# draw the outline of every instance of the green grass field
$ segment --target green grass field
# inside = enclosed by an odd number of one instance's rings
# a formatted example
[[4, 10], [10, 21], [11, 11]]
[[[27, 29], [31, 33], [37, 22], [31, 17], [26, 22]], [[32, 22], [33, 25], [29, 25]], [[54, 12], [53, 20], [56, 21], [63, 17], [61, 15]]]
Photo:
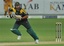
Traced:
[[[12, 46], [64, 46], [64, 44], [36, 44], [34, 45], [9, 45]], [[6, 44], [6, 46], [7, 46], [7, 45]]]
[[[36, 33], [38, 35], [39, 39], [40, 42], [51, 41], [55, 41], [55, 27], [56, 27], [55, 23], [58, 22], [62, 22], [62, 41], [64, 41], [64, 19], [29, 19], [29, 21], [33, 29]], [[33, 38], [27, 33], [25, 28], [22, 26], [19, 27], [20, 32], [22, 33], [22, 37], [21, 40], [18, 41], [17, 38], [18, 37], [9, 30], [13, 27], [15, 20], [13, 19], [0, 19], [0, 40], [1, 44], [3, 42], [34, 42]], [[44, 46], [50, 46], [48, 45], [42, 45]], [[38, 46], [39, 46], [39, 45], [35, 45]], [[30, 44], [30, 46], [31, 46], [31, 45]], [[32, 46], [33, 46], [33, 45], [32, 44]], [[52, 44], [52, 46], [53, 46], [53, 45]], [[57, 45], [56, 44], [56, 46], [57, 46]], [[58, 44], [58, 46], [59, 46], [59, 45]], [[41, 45], [40, 45], [40, 46], [41, 46]]]
[[[43, 44], [45, 45], [39, 44], [41, 45], [18, 45], [21, 46], [64, 46], [64, 44], [54, 44], [56, 45], [52, 44]], [[15, 46], [16, 46], [16, 45], [15, 44]]]

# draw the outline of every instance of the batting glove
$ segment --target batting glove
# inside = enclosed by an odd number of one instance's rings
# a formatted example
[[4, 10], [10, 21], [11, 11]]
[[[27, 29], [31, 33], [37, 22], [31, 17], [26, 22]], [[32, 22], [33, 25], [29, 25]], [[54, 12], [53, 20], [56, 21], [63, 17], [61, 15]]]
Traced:
[[19, 15], [15, 15], [13, 18], [21, 20], [23, 18]]

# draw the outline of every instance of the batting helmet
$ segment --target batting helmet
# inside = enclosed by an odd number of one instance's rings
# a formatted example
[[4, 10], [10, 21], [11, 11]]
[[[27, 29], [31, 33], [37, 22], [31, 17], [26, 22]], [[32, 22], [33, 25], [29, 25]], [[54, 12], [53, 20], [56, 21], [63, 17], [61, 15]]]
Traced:
[[15, 2], [15, 6], [17, 6], [21, 4], [19, 2]]

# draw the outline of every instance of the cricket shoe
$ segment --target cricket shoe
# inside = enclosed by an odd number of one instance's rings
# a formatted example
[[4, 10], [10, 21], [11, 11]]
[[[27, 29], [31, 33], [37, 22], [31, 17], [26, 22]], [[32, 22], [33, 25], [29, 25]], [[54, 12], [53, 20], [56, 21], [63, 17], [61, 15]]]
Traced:
[[39, 42], [38, 38], [37, 40], [36, 38], [35, 43], [38, 44]]
[[18, 35], [17, 40], [20, 40], [21, 38], [21, 36], [19, 36]]

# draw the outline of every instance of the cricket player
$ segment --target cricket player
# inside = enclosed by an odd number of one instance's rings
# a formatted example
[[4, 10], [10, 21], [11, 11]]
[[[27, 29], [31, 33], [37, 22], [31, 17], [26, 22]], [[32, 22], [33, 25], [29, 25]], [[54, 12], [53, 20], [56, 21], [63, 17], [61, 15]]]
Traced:
[[10, 17], [11, 18], [12, 18], [11, 14], [12, 13], [7, 10], [10, 8], [12, 8], [12, 0], [3, 0], [4, 2], [4, 11], [5, 13], [4, 14], [6, 17], [7, 11]]
[[16, 2], [15, 5], [15, 7], [8, 10], [15, 13], [16, 14], [12, 17], [16, 19], [16, 21], [12, 29], [11, 30], [14, 34], [18, 35], [18, 38], [16, 39], [20, 40], [22, 34], [20, 33], [18, 29], [20, 26], [21, 25], [23, 25], [27, 30], [27, 32], [31, 35], [29, 36], [33, 36], [31, 37], [36, 41], [34, 42], [38, 43], [38, 37], [37, 36], [31, 27], [29, 23], [27, 17], [28, 19], [28, 15], [25, 10], [20, 7], [20, 3], [18, 2]]

